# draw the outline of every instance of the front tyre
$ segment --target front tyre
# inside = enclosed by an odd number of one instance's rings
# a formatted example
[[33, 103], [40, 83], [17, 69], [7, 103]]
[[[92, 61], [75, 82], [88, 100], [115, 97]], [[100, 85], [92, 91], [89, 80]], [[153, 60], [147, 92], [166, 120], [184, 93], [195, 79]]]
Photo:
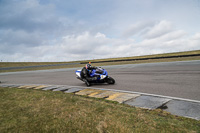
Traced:
[[115, 84], [115, 80], [111, 77], [107, 77], [106, 82], [109, 84]]

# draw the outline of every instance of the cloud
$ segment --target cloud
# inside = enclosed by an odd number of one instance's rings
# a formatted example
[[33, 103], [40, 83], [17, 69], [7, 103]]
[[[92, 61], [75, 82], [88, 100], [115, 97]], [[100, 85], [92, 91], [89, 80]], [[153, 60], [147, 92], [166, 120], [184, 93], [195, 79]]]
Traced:
[[70, 35], [65, 36], [59, 41], [55, 40], [55, 44], [50, 46], [46, 45], [43, 45], [31, 48], [27, 47], [23, 47], [24, 52], [20, 51], [10, 55], [3, 54], [5, 58], [12, 60], [25, 61], [33, 60], [34, 61], [65, 61], [78, 60], [95, 59], [102, 58], [119, 57], [136, 56], [141, 55], [156, 54], [165, 52], [169, 52], [193, 50], [200, 46], [200, 33], [196, 33], [195, 35], [184, 37], [186, 36], [185, 32], [179, 31], [174, 31], [160, 37], [152, 39], [147, 39], [142, 41], [138, 43], [133, 39], [116, 39], [107, 37], [104, 33], [99, 33], [93, 34], [89, 32], [84, 32], [79, 35]]
[[164, 43], [172, 41], [177, 40], [184, 38], [184, 37], [186, 34], [185, 32], [181, 30], [177, 30], [177, 31], [170, 32], [162, 36], [156, 37], [157, 38], [146, 39], [141, 42], [142, 45], [145, 46], [152, 46], [152, 48], [157, 45], [160, 45], [160, 43]]
[[146, 39], [147, 38], [149, 39], [159, 37], [172, 31], [173, 31], [172, 25], [171, 22], [164, 20], [161, 21], [157, 24], [150, 28], [148, 32], [144, 35]]
[[155, 22], [151, 21], [142, 21], [144, 22], [139, 22], [135, 24], [133, 24], [129, 26], [128, 25], [128, 29], [127, 27], [123, 33], [122, 32], [122, 37], [129, 38], [127, 37], [131, 37], [137, 34], [141, 34], [141, 33], [146, 31], [147, 30], [151, 27], [155, 25]]
[[17, 45], [21, 45], [36, 46], [42, 44], [45, 38], [41, 36], [43, 35], [42, 34], [38, 32], [29, 33], [25, 31], [21, 30], [14, 31], [12, 30], [2, 30], [0, 33], [1, 38], [0, 43], [3, 45], [4, 44], [8, 46], [8, 47], [10, 46]]
[[5, 29], [22, 30], [30, 32], [37, 31], [53, 31], [55, 27], [54, 25], [56, 25], [60, 26], [59, 21], [57, 21], [57, 18], [54, 12], [55, 12], [55, 9], [53, 5], [51, 4], [46, 5], [42, 5], [36, 0], [27, 0], [17, 1], [11, 0], [13, 1], [3, 1], [2, 5], [1, 3], [0, 6], [0, 10], [1, 14], [0, 15], [0, 27], [1, 29]]
[[[91, 2], [90, 0], [86, 0], [83, 5], [78, 3], [80, 1], [59, 1], [19, 0], [1, 0], [0, 3], [0, 60], [7, 61], [61, 61], [80, 60], [100, 58], [121, 57], [143, 55], [160, 53], [165, 52], [172, 52], [199, 49], [200, 45], [200, 34], [197, 29], [195, 32], [191, 32], [181, 27], [176, 28], [178, 24], [164, 17], [159, 18], [154, 18], [156, 15], [154, 8], [156, 4], [154, 0], [147, 4], [145, 1], [139, 2], [123, 2], [123, 7], [121, 1], [112, 1], [109, 4], [105, 1]], [[165, 5], [161, 2], [157, 2], [161, 4], [163, 8]], [[106, 7], [105, 11], [102, 7]]]

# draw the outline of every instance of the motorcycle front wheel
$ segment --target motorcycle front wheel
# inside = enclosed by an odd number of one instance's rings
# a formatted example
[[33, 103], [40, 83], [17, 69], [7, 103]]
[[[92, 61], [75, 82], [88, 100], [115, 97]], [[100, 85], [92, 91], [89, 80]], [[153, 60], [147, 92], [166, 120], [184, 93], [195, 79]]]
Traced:
[[107, 77], [106, 80], [107, 83], [110, 84], [115, 84], [115, 80], [111, 77]]

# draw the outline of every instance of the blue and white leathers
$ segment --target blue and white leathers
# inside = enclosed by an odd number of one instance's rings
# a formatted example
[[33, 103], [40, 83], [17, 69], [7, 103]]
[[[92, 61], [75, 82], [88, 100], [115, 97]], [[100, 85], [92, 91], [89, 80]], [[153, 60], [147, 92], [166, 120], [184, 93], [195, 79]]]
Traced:
[[[108, 74], [106, 70], [102, 68], [98, 67], [97, 68], [92, 70], [88, 70], [90, 75], [90, 77], [97, 77], [97, 80], [90, 82], [93, 83], [103, 83], [114, 84], [115, 82], [115, 81], [112, 77], [108, 76]], [[82, 77], [81, 76], [81, 70], [76, 70], [76, 72], [75, 72], [77, 76], [77, 78], [83, 81]]]

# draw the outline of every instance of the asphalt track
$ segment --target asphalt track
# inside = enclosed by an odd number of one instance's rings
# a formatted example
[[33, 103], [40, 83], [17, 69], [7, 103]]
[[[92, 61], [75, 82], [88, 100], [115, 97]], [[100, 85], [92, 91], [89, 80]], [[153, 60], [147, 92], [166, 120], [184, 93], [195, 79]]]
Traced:
[[[121, 90], [137, 92], [168, 96], [196, 100], [200, 101], [200, 60], [196, 61], [187, 61], [177, 62], [159, 63], [137, 64], [125, 65], [107, 66], [103, 66], [108, 72], [110, 76], [116, 80], [116, 84], [114, 85], [100, 84], [96, 84], [91, 87]], [[4, 84], [41, 84], [60, 85], [81, 86], [85, 87], [85, 84], [76, 78], [75, 70], [79, 68], [73, 68], [69, 69], [64, 69], [44, 70], [34, 71], [20, 72], [0, 73], [0, 81]]]

